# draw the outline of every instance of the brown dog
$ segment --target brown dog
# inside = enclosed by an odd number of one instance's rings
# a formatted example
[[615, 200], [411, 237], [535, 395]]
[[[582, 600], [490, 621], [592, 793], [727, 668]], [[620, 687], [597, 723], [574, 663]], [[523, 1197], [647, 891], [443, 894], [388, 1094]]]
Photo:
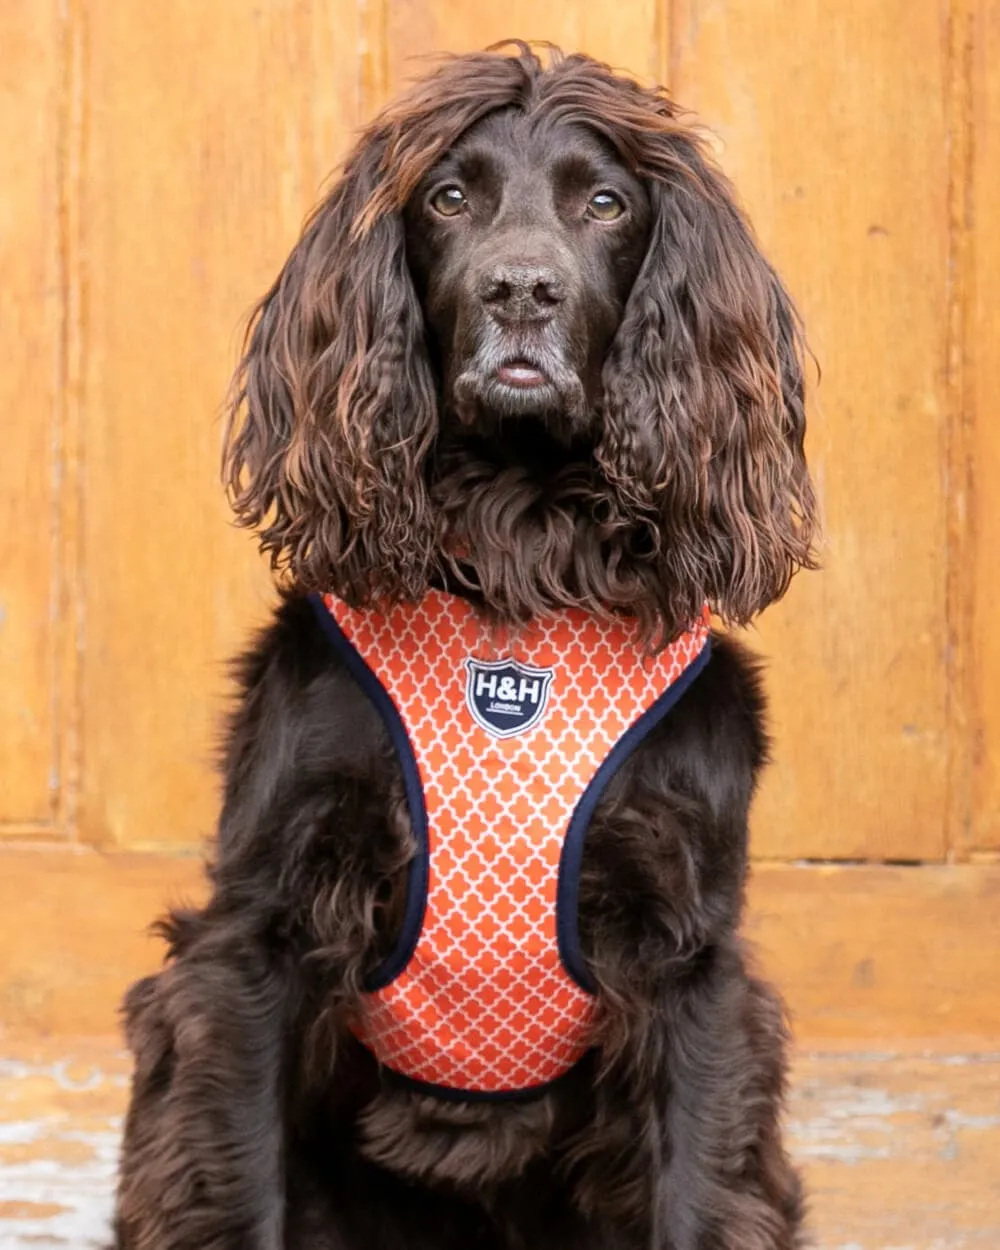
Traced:
[[244, 657], [225, 759], [225, 798], [207, 906], [168, 919], [169, 964], [129, 992], [126, 1018], [136, 1066], [122, 1162], [116, 1229], [119, 1250], [470, 1250], [640, 1250], [785, 1250], [800, 1245], [800, 1189], [779, 1140], [784, 1030], [777, 998], [748, 972], [738, 933], [747, 851], [747, 810], [767, 748], [756, 668], [732, 641], [719, 635], [697, 680], [613, 772], [587, 825], [573, 919], [596, 1002], [589, 1053], [560, 1080], [526, 1098], [444, 1098], [391, 1076], [351, 1029], [374, 973], [397, 947], [420, 847], [399, 756], [379, 712], [330, 640], [310, 593], [322, 592], [365, 612], [452, 594], [489, 627], [516, 629], [566, 611], [634, 625], [641, 650], [654, 655], [693, 624], [706, 602], [728, 622], [745, 622], [782, 594], [796, 568], [810, 565], [815, 506], [803, 456], [803, 371], [797, 315], [698, 139], [668, 99], [582, 56], [540, 60], [524, 48], [451, 59], [372, 122], [257, 312], [235, 387], [226, 469], [237, 515], [284, 571], [286, 591], [273, 623]]

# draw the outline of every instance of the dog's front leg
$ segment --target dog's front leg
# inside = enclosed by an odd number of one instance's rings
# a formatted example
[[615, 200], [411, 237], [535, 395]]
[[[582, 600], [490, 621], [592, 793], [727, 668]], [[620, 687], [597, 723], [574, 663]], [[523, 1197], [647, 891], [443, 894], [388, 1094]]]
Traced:
[[181, 947], [168, 968], [134, 986], [126, 999], [127, 1031], [135, 1062], [131, 1105], [126, 1120], [115, 1227], [117, 1250], [281, 1250], [283, 1215], [281, 1072], [290, 978], [287, 963], [275, 957], [247, 926], [218, 921], [210, 909], [178, 920], [176, 942]]
[[289, 1109], [301, 1095], [305, 1060], [300, 1051], [311, 1020], [335, 1009], [379, 957], [372, 928], [381, 883], [406, 867], [409, 845], [389, 819], [394, 787], [386, 778], [387, 743], [377, 714], [337, 664], [307, 601], [290, 599], [238, 668], [243, 694], [231, 722], [224, 764], [225, 797], [215, 849], [211, 898], [203, 909], [173, 916], [164, 927], [171, 949], [164, 971], [135, 985], [126, 1002], [127, 1031], [136, 1065], [122, 1154], [116, 1218], [117, 1250], [283, 1250]]
[[663, 1016], [663, 1065], [649, 1092], [659, 1103], [663, 1140], [660, 1177], [656, 1194], [661, 1250], [799, 1250], [804, 1245], [802, 1196], [799, 1179], [782, 1145], [780, 1115], [785, 1079], [785, 1031], [781, 1003], [770, 988], [746, 972], [741, 946], [731, 939], [720, 946], [702, 976], [677, 991]]

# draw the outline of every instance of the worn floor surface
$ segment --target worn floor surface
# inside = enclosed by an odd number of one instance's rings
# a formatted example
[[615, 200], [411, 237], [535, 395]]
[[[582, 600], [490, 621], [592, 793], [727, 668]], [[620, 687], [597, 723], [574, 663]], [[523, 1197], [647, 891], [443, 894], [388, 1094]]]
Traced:
[[[811, 1223], [816, 1250], [1000, 1250], [1000, 1053], [894, 1053], [888, 1048], [877, 1053], [800, 1054], [796, 1062], [789, 1111], [789, 1141], [805, 1173], [811, 1200]], [[0, 1043], [0, 1249], [9, 1250], [98, 1247], [106, 1235], [120, 1122], [127, 1091], [127, 1059], [110, 1044], [91, 1041], [73, 1045]]]

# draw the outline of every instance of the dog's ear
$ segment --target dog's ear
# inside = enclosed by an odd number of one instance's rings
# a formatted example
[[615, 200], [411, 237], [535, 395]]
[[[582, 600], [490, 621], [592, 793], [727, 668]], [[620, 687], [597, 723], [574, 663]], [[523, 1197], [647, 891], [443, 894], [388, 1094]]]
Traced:
[[675, 128], [652, 140], [665, 149], [650, 185], [654, 214], [648, 250], [603, 372], [605, 433], [599, 455], [626, 508], [645, 512], [655, 533], [665, 593], [674, 622], [690, 620], [706, 599], [727, 620], [741, 624], [783, 594], [798, 567], [812, 567], [817, 508], [802, 449], [805, 430], [803, 347], [796, 311], [772, 268], [762, 256], [723, 176], [713, 167], [697, 141]]
[[239, 524], [258, 530], [261, 546], [300, 589], [333, 591], [353, 604], [418, 595], [423, 590], [432, 548], [433, 522], [421, 467], [437, 428], [436, 394], [425, 345], [422, 312], [408, 272], [400, 213], [377, 205], [385, 142], [375, 128], [363, 137], [340, 178], [313, 215], [275, 283], [254, 312], [231, 391], [223, 473]]

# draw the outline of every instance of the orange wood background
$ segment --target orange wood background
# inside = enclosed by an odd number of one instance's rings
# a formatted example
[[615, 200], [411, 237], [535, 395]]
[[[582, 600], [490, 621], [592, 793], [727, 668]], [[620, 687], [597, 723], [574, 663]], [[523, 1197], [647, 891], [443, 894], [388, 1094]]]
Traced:
[[769, 660], [776, 758], [754, 813], [754, 847], [759, 860], [984, 861], [1000, 856], [1000, 650], [993, 639], [1000, 601], [1000, 79], [1000, 0], [558, 0], [547, 8], [526, 0], [470, 4], [453, 0], [167, 0], [154, 6], [91, 0], [18, 0], [0, 9], [0, 837], [12, 849], [0, 863], [24, 882], [24, 844], [190, 853], [211, 833], [217, 801], [210, 761], [225, 688], [224, 661], [268, 610], [270, 583], [247, 537], [231, 529], [217, 478], [221, 404], [245, 314], [281, 265], [305, 215], [362, 121], [436, 50], [463, 51], [512, 34], [587, 51], [667, 85], [710, 126], [721, 163], [736, 181], [762, 239], [800, 303], [824, 376], [813, 396], [810, 452], [826, 517], [825, 571], [801, 577], [752, 638]]

